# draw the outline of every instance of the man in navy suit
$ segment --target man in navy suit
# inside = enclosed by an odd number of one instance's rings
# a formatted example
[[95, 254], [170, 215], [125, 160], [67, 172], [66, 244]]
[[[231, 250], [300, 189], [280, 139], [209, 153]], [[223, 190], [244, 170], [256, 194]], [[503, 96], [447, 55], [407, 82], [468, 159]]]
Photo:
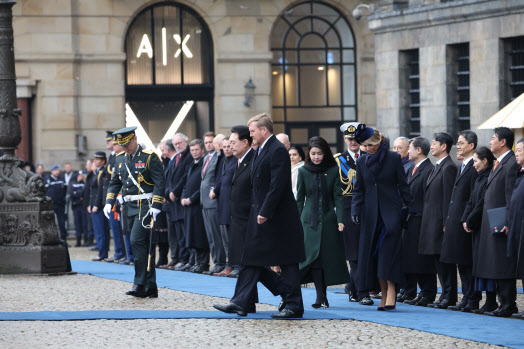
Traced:
[[[254, 311], [257, 295], [257, 285], [259, 281], [275, 295], [281, 295], [283, 300], [279, 307], [280, 313], [270, 315], [274, 318], [302, 318], [304, 310], [300, 285], [299, 263], [305, 259], [304, 238], [297, 205], [292, 192], [290, 171], [291, 165], [287, 150], [273, 135], [273, 122], [270, 116], [264, 113], [251, 118], [248, 123], [251, 136], [258, 146], [252, 165], [251, 175], [252, 179], [252, 201], [240, 269], [234, 297], [228, 305], [213, 305], [218, 310], [243, 316]], [[280, 276], [269, 268], [269, 266], [280, 266], [282, 275]]]

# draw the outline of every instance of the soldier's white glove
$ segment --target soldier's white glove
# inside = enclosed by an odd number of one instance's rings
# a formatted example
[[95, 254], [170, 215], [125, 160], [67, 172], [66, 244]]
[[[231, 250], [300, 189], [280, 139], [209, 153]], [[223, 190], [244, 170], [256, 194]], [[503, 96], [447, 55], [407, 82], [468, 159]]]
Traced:
[[110, 219], [109, 215], [110, 215], [112, 207], [112, 205], [110, 204], [106, 204], [104, 207], [103, 211], [105, 216], [108, 218], [106, 219]]
[[117, 199], [121, 206], [122, 204], [123, 206], [124, 201], [123, 196], [119, 195], [118, 197], [117, 195]]
[[158, 215], [161, 211], [160, 209], [152, 208], [150, 208], [148, 212], [148, 214], [152, 216], [153, 220], [156, 221], [157, 214]]

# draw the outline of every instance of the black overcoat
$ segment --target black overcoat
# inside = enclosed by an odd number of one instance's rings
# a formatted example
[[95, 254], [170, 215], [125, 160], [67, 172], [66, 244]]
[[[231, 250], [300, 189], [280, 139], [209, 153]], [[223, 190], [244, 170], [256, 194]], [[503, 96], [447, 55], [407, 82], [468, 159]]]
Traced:
[[462, 173], [458, 170], [451, 198], [445, 225], [445, 229], [443, 239], [440, 257], [440, 261], [444, 263], [472, 266], [472, 235], [464, 230], [461, 219], [474, 187], [478, 174], [473, 165], [473, 160], [470, 160]]
[[[479, 253], [477, 274], [478, 277], [488, 279], [509, 279], [515, 277], [516, 263], [516, 257], [507, 257], [507, 236], [503, 234], [492, 235], [491, 233], [487, 210], [503, 207], [508, 209], [515, 182], [517, 171], [517, 166], [514, 153], [510, 151], [490, 174], [486, 184], [487, 188], [485, 194], [479, 245]], [[509, 210], [507, 210], [506, 225], [508, 225], [508, 216]]]
[[167, 219], [171, 221], [175, 221], [175, 203], [170, 200], [169, 194], [172, 190], [173, 185], [172, 178], [175, 167], [176, 159], [176, 155], [174, 158], [169, 160], [169, 162], [165, 165], [164, 169], [165, 179], [166, 177], [165, 186], [165, 190], [164, 197], [166, 201], [164, 202], [162, 210], [167, 213]]
[[[405, 171], [402, 165], [400, 155], [389, 150], [383, 160], [377, 176], [373, 176], [366, 164], [366, 160], [369, 154], [357, 158], [357, 176], [352, 203], [352, 214], [361, 217], [358, 274], [358, 290], [363, 291], [375, 289], [377, 282], [377, 277], [397, 283], [401, 283], [403, 279], [403, 274], [401, 270], [401, 255], [402, 233], [401, 211], [405, 205], [411, 213], [413, 209], [413, 200], [406, 179]], [[378, 258], [375, 257], [378, 237], [377, 224], [380, 212], [387, 232], [378, 250]]]
[[251, 205], [251, 171], [252, 159], [254, 155], [254, 150], [249, 150], [239, 167], [235, 167], [234, 175], [232, 179], [230, 195], [230, 218], [229, 241], [228, 257], [230, 265], [240, 265], [241, 262]]
[[188, 147], [182, 154], [179, 163], [174, 168], [170, 183], [170, 190], [174, 193], [177, 198], [175, 202], [174, 209], [174, 221], [179, 221], [184, 220], [184, 213], [185, 211], [184, 206], [181, 205], [180, 200], [185, 183], [187, 179], [187, 175], [189, 168], [193, 163], [193, 159], [191, 155]]
[[434, 166], [428, 158], [420, 164], [415, 173], [409, 172], [407, 181], [414, 201], [414, 211], [411, 215], [410, 219], [407, 223], [402, 235], [402, 257], [403, 273], [413, 274], [436, 273], [434, 260], [432, 256], [423, 255], [418, 253], [419, 239], [422, 220], [422, 216], [424, 204], [424, 196], [427, 180], [434, 168]]
[[484, 197], [486, 190], [486, 185], [489, 174], [493, 167], [489, 167], [478, 173], [474, 187], [461, 219], [461, 223], [465, 222], [470, 230], [472, 230], [472, 275], [477, 277], [477, 273], [476, 273], [479, 255], [479, 240], [484, 202]]
[[453, 188], [457, 174], [457, 168], [450, 156], [447, 156], [440, 164], [436, 165], [433, 171], [430, 175], [426, 184], [426, 188], [424, 200], [424, 208], [422, 218], [421, 231], [419, 243], [419, 253], [427, 255], [439, 255], [441, 251], [444, 227], [447, 216]]
[[[343, 196], [344, 208], [344, 224], [343, 237], [346, 260], [355, 262], [358, 261], [358, 257], [360, 234], [360, 226], [352, 222], [351, 217], [351, 206], [353, 194], [349, 195]], [[348, 150], [346, 150], [341, 155], [352, 170], [356, 170], [356, 163], [353, 159]], [[341, 179], [347, 180], [347, 178], [341, 171], [340, 173]], [[342, 192], [348, 187], [341, 183]], [[359, 157], [366, 153], [359, 152]]]
[[[245, 244], [241, 264], [249, 266], [279, 266], [299, 263], [305, 259], [304, 236], [297, 205], [292, 190], [290, 171], [291, 165], [287, 149], [272, 134], [258, 155], [254, 157], [251, 171], [252, 177], [252, 201]], [[262, 224], [257, 223], [257, 215], [267, 218], [267, 221]]]
[[217, 219], [219, 225], [226, 225], [230, 224], [230, 199], [231, 185], [234, 173], [237, 166], [238, 160], [236, 157], [232, 156], [228, 158], [224, 157], [220, 164], [220, 169], [214, 191], [216, 196], [217, 204]]
[[508, 218], [509, 222], [508, 226], [509, 230], [508, 239], [508, 256], [517, 256], [517, 270], [516, 277], [520, 279], [524, 279], [524, 247], [522, 233], [524, 225], [523, 223], [524, 217], [524, 173], [521, 167], [517, 171], [517, 176], [509, 207], [509, 213]]
[[188, 206], [182, 206], [184, 209], [184, 231], [186, 239], [186, 247], [191, 248], [209, 248], [209, 246], [205, 229], [200, 202], [200, 196], [201, 172], [203, 164], [203, 157], [196, 163], [193, 162], [189, 168], [187, 175], [187, 179], [181, 195], [181, 199], [189, 198], [192, 203]]

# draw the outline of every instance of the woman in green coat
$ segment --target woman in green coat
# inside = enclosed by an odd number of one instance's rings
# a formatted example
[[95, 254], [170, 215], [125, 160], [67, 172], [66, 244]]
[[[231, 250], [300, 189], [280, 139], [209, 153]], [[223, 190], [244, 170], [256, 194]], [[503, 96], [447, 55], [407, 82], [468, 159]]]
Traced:
[[314, 282], [317, 295], [316, 302], [311, 305], [315, 308], [329, 307], [326, 294], [326, 289], [328, 285], [344, 284], [349, 282], [349, 274], [345, 258], [342, 232], [344, 228], [343, 221], [343, 200], [338, 167], [327, 142], [322, 138], [317, 136], [310, 139], [306, 157], [306, 164], [298, 170], [297, 187], [297, 202], [303, 227], [306, 256], [306, 260], [300, 264], [302, 283]]

